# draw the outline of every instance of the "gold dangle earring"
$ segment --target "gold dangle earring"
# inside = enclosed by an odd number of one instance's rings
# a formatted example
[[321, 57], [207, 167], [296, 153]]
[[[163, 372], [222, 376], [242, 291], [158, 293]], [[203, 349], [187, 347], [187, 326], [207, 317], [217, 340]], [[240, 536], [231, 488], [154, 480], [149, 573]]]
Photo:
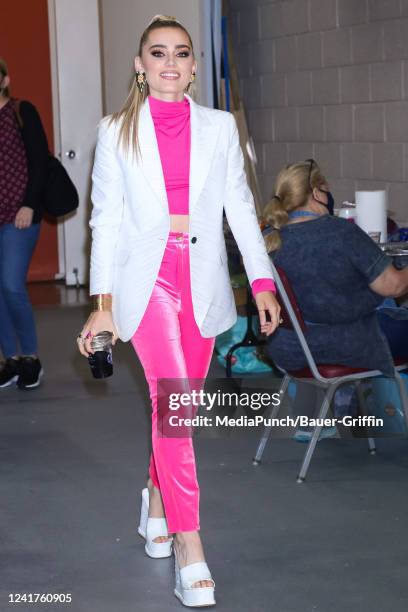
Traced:
[[187, 89], [187, 93], [189, 91], [191, 86], [195, 81], [196, 77], [196, 73], [194, 71], [191, 75], [189, 84], [188, 85], [186, 89]]
[[137, 86], [139, 90], [140, 93], [143, 94], [144, 88], [146, 83], [146, 79], [145, 72], [136, 71], [137, 82]]

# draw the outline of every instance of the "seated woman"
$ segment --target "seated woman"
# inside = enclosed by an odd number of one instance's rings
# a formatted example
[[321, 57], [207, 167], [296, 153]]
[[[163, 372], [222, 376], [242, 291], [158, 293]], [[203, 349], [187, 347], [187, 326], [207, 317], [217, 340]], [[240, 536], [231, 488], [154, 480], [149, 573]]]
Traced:
[[[353, 223], [329, 214], [331, 196], [327, 182], [314, 159], [287, 166], [277, 177], [274, 196], [265, 209], [264, 217], [271, 230], [267, 235], [268, 249], [276, 266], [283, 267], [291, 284], [307, 327], [307, 341], [317, 364], [333, 364], [381, 370], [385, 375], [393, 376], [393, 357], [408, 357], [408, 319], [393, 321], [393, 334], [395, 334], [395, 324], [399, 325], [400, 337], [405, 337], [405, 342], [391, 343], [401, 354], [392, 355], [389, 344], [379, 322], [384, 313], [377, 309], [386, 297], [398, 297], [408, 292], [408, 268], [397, 270], [389, 259], [366, 233]], [[268, 339], [267, 351], [278, 367], [290, 371], [298, 370], [308, 365], [294, 330], [279, 328]], [[312, 409], [304, 405], [311, 386], [303, 384], [297, 395], [303, 407], [295, 412], [304, 414]]]

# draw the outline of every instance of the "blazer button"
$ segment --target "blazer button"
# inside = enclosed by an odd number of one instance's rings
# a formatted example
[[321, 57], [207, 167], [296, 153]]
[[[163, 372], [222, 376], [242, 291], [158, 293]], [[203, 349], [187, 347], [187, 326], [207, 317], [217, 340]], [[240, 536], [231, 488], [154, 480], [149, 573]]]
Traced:
[[191, 241], [194, 245], [197, 241], [197, 238], [195, 236], [193, 237], [192, 237]]

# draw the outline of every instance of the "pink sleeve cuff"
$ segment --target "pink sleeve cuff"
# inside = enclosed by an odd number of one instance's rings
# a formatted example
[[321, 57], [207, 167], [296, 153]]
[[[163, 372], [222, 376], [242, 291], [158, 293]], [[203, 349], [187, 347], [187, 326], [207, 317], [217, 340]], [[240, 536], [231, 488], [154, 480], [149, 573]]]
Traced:
[[254, 297], [258, 293], [262, 291], [271, 291], [276, 294], [276, 288], [275, 284], [273, 280], [269, 278], [261, 278], [253, 281], [251, 285], [252, 292]]

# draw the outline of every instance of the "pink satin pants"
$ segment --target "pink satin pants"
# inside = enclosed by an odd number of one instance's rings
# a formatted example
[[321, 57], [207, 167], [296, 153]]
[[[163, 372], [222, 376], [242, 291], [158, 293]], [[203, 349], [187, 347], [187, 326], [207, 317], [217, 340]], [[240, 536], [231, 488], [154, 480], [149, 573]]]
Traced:
[[194, 450], [192, 437], [161, 437], [157, 435], [157, 407], [158, 403], [157, 380], [162, 378], [185, 379], [191, 378], [206, 379], [216, 338], [202, 338], [194, 318], [191, 294], [189, 256], [189, 237], [187, 233], [170, 232], [157, 279], [148, 305], [140, 324], [131, 341], [143, 367], [148, 384], [152, 406], [152, 453], [150, 459], [149, 474], [154, 484], [161, 492], [169, 533], [200, 530], [199, 509], [199, 488], [196, 471]]

